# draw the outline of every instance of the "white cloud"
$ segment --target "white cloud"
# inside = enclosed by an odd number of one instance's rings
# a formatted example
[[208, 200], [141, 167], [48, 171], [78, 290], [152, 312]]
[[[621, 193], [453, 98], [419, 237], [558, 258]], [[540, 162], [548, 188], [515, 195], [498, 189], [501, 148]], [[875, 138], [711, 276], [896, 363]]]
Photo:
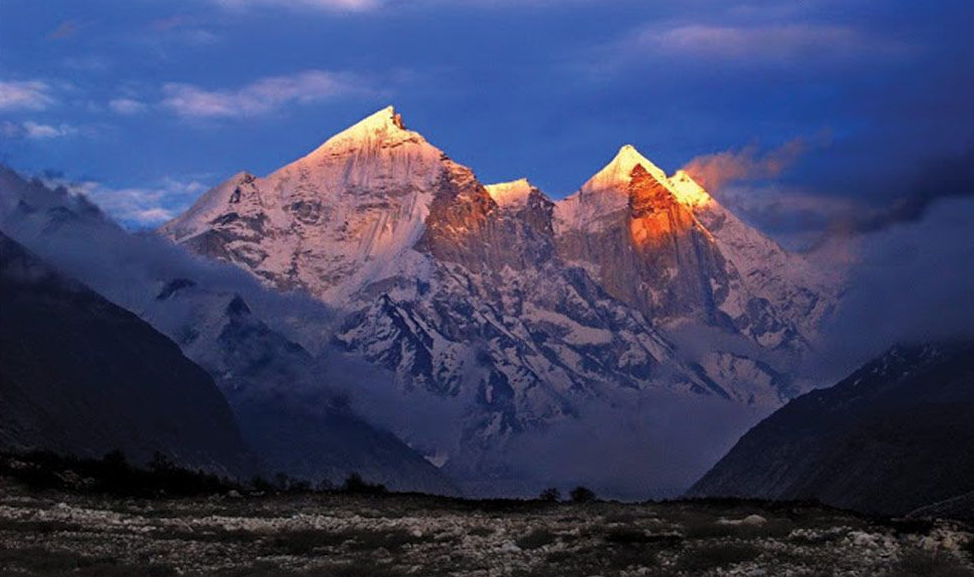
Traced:
[[54, 104], [55, 100], [51, 94], [51, 88], [47, 83], [37, 80], [29, 81], [0, 81], [0, 110], [4, 111], [13, 110], [43, 110]]
[[173, 211], [158, 207], [133, 212], [130, 215], [131, 220], [147, 226], [155, 225], [164, 223], [177, 216]]
[[210, 187], [198, 181], [169, 178], [162, 179], [149, 186], [141, 187], [114, 188], [95, 181], [69, 181], [59, 178], [45, 178], [45, 182], [51, 186], [63, 186], [73, 193], [86, 196], [112, 217], [126, 226], [138, 228], [155, 227], [172, 219]]
[[235, 118], [253, 116], [270, 112], [292, 103], [307, 104], [347, 95], [369, 92], [356, 78], [348, 74], [314, 70], [288, 76], [266, 77], [236, 90], [209, 90], [188, 84], [170, 83], [164, 86], [165, 97], [162, 104], [181, 116], [195, 118]]
[[119, 98], [109, 101], [109, 107], [115, 112], [122, 115], [134, 115], [145, 111], [147, 107], [143, 102], [129, 98]]
[[31, 121], [25, 121], [23, 126], [27, 138], [34, 139], [43, 139], [58, 138], [73, 135], [77, 133], [77, 129], [69, 125], [63, 123], [57, 126], [36, 123]]
[[79, 131], [73, 126], [63, 123], [56, 126], [38, 123], [31, 121], [26, 121], [22, 123], [8, 122], [0, 123], [0, 136], [11, 138], [23, 138], [33, 140], [46, 140], [67, 137], [76, 135]]

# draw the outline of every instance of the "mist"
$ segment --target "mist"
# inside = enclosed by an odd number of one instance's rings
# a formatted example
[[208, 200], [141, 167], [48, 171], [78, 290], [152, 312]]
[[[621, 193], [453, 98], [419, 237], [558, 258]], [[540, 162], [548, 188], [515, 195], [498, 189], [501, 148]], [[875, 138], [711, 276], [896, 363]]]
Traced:
[[[263, 286], [251, 275], [234, 265], [200, 258], [150, 232], [130, 233], [114, 222], [87, 198], [60, 187], [52, 190], [39, 181], [27, 181], [11, 170], [0, 167], [0, 185], [3, 193], [0, 197], [0, 228], [69, 275], [75, 277], [121, 306], [138, 313], [159, 294], [165, 284], [175, 279], [188, 279], [212, 292], [240, 295], [252, 310], [273, 328], [285, 333], [311, 352], [319, 352], [328, 342], [323, 327], [330, 327], [335, 313], [324, 304], [300, 292], [281, 293]], [[51, 227], [45, 218], [51, 211], [58, 212], [61, 222]], [[29, 206], [28, 216], [16, 215], [12, 211]], [[43, 218], [32, 218], [35, 212]]]
[[[680, 397], [653, 391], [627, 390], [614, 394], [611, 402], [597, 406], [591, 405], [575, 419], [565, 420], [545, 430], [526, 433], [508, 448], [507, 457], [512, 465], [512, 472], [521, 479], [519, 492], [525, 496], [534, 496], [543, 488], [553, 486], [565, 493], [576, 485], [588, 486], [605, 498], [624, 500], [673, 498], [679, 496], [716, 463], [745, 432], [769, 412], [716, 398]], [[515, 488], [500, 486], [507, 492]]]
[[958, 196], [929, 202], [920, 216], [905, 220], [891, 220], [884, 227], [847, 239], [852, 244], [854, 262], [847, 280], [847, 288], [837, 311], [823, 331], [816, 354], [811, 357], [806, 368], [812, 374], [840, 378], [864, 362], [896, 344], [972, 339], [974, 335], [974, 233], [974, 199]]

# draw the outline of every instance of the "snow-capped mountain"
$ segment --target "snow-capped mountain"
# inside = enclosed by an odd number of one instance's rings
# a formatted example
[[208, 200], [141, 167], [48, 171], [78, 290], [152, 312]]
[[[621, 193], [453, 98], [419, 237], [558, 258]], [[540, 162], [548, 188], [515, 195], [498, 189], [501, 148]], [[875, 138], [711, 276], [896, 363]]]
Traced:
[[205, 194], [191, 209], [162, 228], [162, 233], [202, 254], [235, 262], [282, 289], [299, 287], [326, 301], [342, 301], [352, 292], [387, 274], [383, 269], [396, 261], [398, 255], [415, 244], [423, 233], [436, 186], [445, 173], [462, 170], [416, 132], [406, 130], [391, 107], [374, 114], [333, 137], [311, 153], [262, 179], [243, 171]]
[[[628, 145], [573, 196], [554, 202], [526, 180], [483, 186], [473, 173], [404, 125], [400, 116], [389, 106], [335, 136], [307, 156], [261, 179], [243, 172], [206, 193], [191, 209], [160, 229], [161, 234], [198, 253], [234, 263], [280, 290], [301, 289], [337, 309], [342, 320], [329, 338], [342, 350], [396, 373], [399, 389], [446, 398], [462, 407], [464, 416], [449, 446], [431, 446], [409, 429], [398, 431], [427, 454], [447, 455], [450, 469], [462, 476], [505, 468], [489, 455], [503, 450], [519, 434], [577, 418], [622, 390], [663, 392], [682, 397], [717, 398], [765, 408], [775, 408], [796, 391], [783, 370], [807, 345], [832, 298], [805, 263], [733, 216], [683, 172], [670, 177]], [[706, 347], [681, 345], [713, 334]]]

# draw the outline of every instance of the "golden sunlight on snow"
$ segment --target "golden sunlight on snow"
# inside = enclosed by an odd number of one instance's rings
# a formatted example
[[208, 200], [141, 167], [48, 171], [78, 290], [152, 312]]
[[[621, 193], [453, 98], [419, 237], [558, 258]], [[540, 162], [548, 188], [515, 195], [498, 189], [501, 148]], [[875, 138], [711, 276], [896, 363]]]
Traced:
[[714, 201], [704, 188], [691, 178], [689, 174], [683, 170], [679, 170], [669, 179], [672, 184], [672, 190], [677, 200], [686, 205], [695, 208], [709, 204]]

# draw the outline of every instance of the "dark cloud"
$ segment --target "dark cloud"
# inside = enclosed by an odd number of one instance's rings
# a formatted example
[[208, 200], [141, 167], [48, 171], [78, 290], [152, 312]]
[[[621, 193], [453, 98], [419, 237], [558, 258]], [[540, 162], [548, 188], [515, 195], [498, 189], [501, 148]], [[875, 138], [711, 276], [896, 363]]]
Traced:
[[915, 221], [921, 219], [935, 202], [945, 198], [960, 196], [974, 196], [974, 143], [967, 150], [960, 154], [941, 157], [928, 161], [918, 175], [914, 177], [907, 193], [896, 200], [889, 207], [837, 224], [837, 230], [855, 233], [865, 233], [880, 230], [898, 223]]
[[[839, 307], [820, 339], [819, 350], [808, 366], [809, 372], [828, 384], [889, 347], [901, 343], [918, 343], [974, 338], [974, 233], [974, 200], [969, 195], [928, 199], [922, 210], [903, 212], [904, 218], [885, 220], [883, 226], [843, 240], [845, 244], [834, 241], [824, 248], [851, 247], [853, 261]], [[843, 257], [833, 256], [830, 261], [837, 262]]]

